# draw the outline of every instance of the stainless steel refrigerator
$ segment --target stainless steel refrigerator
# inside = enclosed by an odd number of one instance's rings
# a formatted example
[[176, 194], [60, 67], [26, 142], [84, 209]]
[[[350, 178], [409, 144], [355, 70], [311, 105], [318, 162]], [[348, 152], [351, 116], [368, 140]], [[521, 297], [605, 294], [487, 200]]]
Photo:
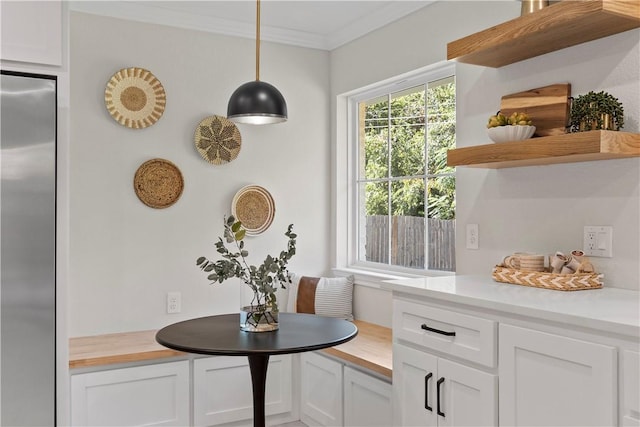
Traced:
[[0, 172], [1, 176], [0, 197], [0, 338], [0, 426], [44, 426], [55, 425], [55, 398], [56, 340], [55, 334], [56, 172], [56, 77], [12, 72], [2, 70], [0, 76]]

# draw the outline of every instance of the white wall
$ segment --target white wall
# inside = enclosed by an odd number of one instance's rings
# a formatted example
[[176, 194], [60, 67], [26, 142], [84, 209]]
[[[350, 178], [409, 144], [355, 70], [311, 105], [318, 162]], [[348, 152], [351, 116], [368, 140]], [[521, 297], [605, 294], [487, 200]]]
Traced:
[[[583, 247], [582, 233], [585, 225], [613, 225], [613, 258], [591, 258], [597, 271], [604, 273], [605, 286], [640, 290], [640, 158], [497, 170], [457, 169], [457, 219], [458, 223], [457, 244], [458, 273], [481, 273], [510, 252], [527, 250], [548, 254], [558, 250], [566, 252]], [[640, 30], [633, 30], [497, 69], [486, 69], [465, 65], [457, 67], [458, 103], [457, 145], [461, 147], [489, 142], [482, 129], [491, 110], [499, 104], [501, 95], [555, 83], [570, 82], [573, 96], [603, 89], [620, 99], [625, 109], [624, 131], [638, 133], [640, 112]], [[466, 223], [478, 223], [481, 251], [464, 250], [464, 228]]]
[[[614, 259], [593, 259], [596, 269], [605, 273], [605, 285], [640, 290], [639, 272], [640, 246], [640, 158], [629, 159], [498, 170], [457, 168], [457, 273], [490, 275], [492, 267], [506, 254], [523, 250], [550, 253], [560, 250], [566, 252], [582, 247], [582, 229], [584, 225], [613, 225]], [[462, 64], [456, 64], [457, 86], [457, 147], [490, 143], [485, 128], [486, 119], [498, 109], [502, 95], [556, 83], [570, 82], [573, 95], [602, 90], [608, 91], [620, 99], [625, 108], [625, 131], [639, 132], [640, 79], [640, 30], [634, 30], [545, 55], [498, 69]], [[332, 131], [335, 136], [333, 157], [340, 160], [346, 144], [345, 97], [341, 95], [380, 81], [446, 60], [446, 43], [516, 17], [520, 14], [519, 2], [489, 1], [446, 1], [439, 2], [331, 52], [331, 81], [332, 105]], [[464, 230], [467, 223], [479, 223], [480, 250], [467, 250], [464, 246]], [[335, 235], [345, 234], [341, 219], [346, 218], [348, 207], [338, 204], [331, 222]], [[332, 189], [338, 199], [346, 194], [340, 165], [334, 166]], [[360, 306], [356, 316], [369, 319], [376, 318], [376, 309]], [[359, 288], [360, 295], [369, 294], [371, 300], [383, 302], [380, 290]], [[331, 257], [339, 268], [343, 248], [338, 245]]]
[[[73, 12], [71, 16], [71, 67], [70, 232], [69, 337], [154, 328], [188, 318], [239, 310], [239, 282], [211, 286], [194, 262], [199, 255], [216, 258], [214, 243], [221, 234], [223, 217], [229, 214], [232, 197], [243, 185], [258, 184], [270, 191], [276, 201], [275, 222], [264, 234], [246, 239], [252, 260], [259, 264], [267, 253], [278, 254], [286, 245], [285, 229], [293, 222], [298, 236], [298, 253], [290, 263], [293, 272], [316, 275], [329, 271], [329, 167], [330, 163], [329, 108], [329, 56], [327, 52], [267, 43], [262, 44], [261, 77], [279, 88], [288, 102], [289, 122], [260, 128], [241, 124], [242, 149], [238, 158], [227, 165], [215, 166], [205, 162], [194, 148], [193, 133], [200, 120], [212, 114], [225, 115], [229, 95], [242, 83], [254, 79], [255, 41]], [[154, 126], [139, 130], [126, 128], [113, 121], [104, 105], [104, 87], [109, 79], [118, 69], [135, 66], [150, 69], [162, 83], [167, 94], [167, 106], [163, 116]], [[180, 200], [170, 208], [157, 210], [141, 204], [133, 190], [133, 176], [140, 163], [155, 157], [169, 159], [181, 169], [186, 184]], [[182, 314], [165, 315], [165, 301], [168, 290], [182, 292]]]

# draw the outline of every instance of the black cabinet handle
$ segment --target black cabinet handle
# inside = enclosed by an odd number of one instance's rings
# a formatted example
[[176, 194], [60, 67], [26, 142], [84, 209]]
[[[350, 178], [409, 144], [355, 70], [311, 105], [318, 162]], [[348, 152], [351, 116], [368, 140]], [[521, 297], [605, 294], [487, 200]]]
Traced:
[[454, 331], [450, 332], [437, 329], [429, 327], [425, 324], [421, 324], [421, 329], [428, 331], [434, 332], [442, 335], [449, 336], [456, 336], [456, 332]]
[[442, 377], [437, 381], [437, 414], [440, 416], [445, 417], [445, 413], [441, 411], [441, 385], [444, 381], [445, 379], [446, 378]]
[[432, 413], [432, 408], [428, 403], [428, 384], [429, 380], [433, 375], [431, 372], [426, 375], [424, 380], [425, 384], [425, 400], [424, 405], [425, 409], [431, 411]]

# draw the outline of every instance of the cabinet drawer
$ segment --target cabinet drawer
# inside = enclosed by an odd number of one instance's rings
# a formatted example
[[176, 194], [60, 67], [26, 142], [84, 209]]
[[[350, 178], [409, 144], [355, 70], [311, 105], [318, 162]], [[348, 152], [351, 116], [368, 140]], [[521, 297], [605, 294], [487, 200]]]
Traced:
[[394, 299], [393, 331], [395, 339], [403, 340], [409, 342], [490, 367], [496, 367], [496, 347], [497, 325], [494, 321], [420, 304]]

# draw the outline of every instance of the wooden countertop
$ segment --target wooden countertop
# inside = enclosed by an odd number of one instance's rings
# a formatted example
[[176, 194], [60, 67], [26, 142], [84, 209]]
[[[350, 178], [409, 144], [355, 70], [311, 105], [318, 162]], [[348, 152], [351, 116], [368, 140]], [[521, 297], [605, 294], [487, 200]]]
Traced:
[[[112, 364], [133, 362], [183, 356], [188, 354], [166, 348], [155, 341], [156, 330], [132, 332], [73, 338], [69, 339], [69, 368], [93, 367]], [[327, 354], [355, 365], [368, 369], [391, 379], [392, 373], [392, 338], [391, 329], [358, 320], [354, 321], [359, 331], [356, 338], [346, 343], [331, 348], [320, 350]]]
[[187, 354], [169, 349], [157, 343], [155, 339], [156, 330], [142, 331], [73, 338], [69, 339], [69, 368], [92, 367], [120, 363], [124, 363], [180, 356]]

